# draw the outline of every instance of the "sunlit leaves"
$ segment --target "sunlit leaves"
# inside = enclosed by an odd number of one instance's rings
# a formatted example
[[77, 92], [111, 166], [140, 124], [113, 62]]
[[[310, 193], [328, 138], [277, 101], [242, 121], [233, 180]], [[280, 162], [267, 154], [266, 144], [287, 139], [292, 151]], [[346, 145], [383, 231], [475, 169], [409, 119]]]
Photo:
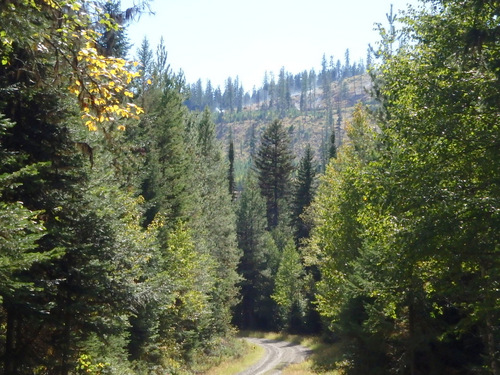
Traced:
[[[440, 340], [444, 350], [456, 350], [465, 334], [480, 330], [485, 359], [484, 367], [495, 368], [498, 335], [492, 322], [498, 320], [498, 248], [499, 238], [494, 228], [499, 227], [498, 176], [499, 145], [498, 130], [498, 64], [500, 58], [496, 34], [498, 26], [498, 9], [483, 2], [461, 2], [445, 1], [438, 6], [412, 11], [403, 21], [403, 43], [396, 50], [392, 48], [393, 39], [385, 31], [380, 51], [381, 65], [375, 65], [375, 87], [380, 104], [378, 129], [370, 135], [364, 128], [348, 129], [351, 144], [341, 150], [339, 159], [352, 154], [349, 164], [334, 163], [328, 168], [315, 206], [319, 217], [314, 240], [322, 273], [319, 302], [322, 313], [334, 320], [342, 317], [342, 304], [358, 296], [364, 298], [364, 333], [389, 335], [401, 346], [391, 355], [405, 360], [394, 359], [393, 366], [405, 366], [413, 372], [433, 372], [429, 369], [422, 370], [414, 356], [418, 353], [439, 372], [447, 372], [434, 363], [427, 347]], [[481, 362], [479, 355], [471, 361]], [[347, 317], [347, 324], [354, 323]], [[374, 145], [370, 138], [378, 140]]]
[[303, 283], [302, 277], [304, 272], [299, 254], [297, 251], [293, 242], [289, 241], [285, 247], [281, 256], [280, 264], [275, 279], [275, 288], [271, 298], [289, 314], [293, 304], [299, 302], [301, 298]]
[[140, 74], [132, 70], [138, 63], [132, 63], [120, 58], [105, 56], [97, 49], [98, 42], [101, 35], [95, 29], [96, 22], [110, 30], [116, 30], [120, 27], [110, 15], [102, 10], [98, 1], [88, 1], [84, 3], [74, 0], [43, 0], [23, 1], [19, 0], [11, 3], [1, 13], [3, 21], [0, 25], [0, 61], [2, 65], [10, 65], [16, 60], [12, 46], [13, 39], [17, 41], [17, 46], [31, 52], [37, 64], [22, 68], [29, 73], [32, 81], [38, 85], [53, 85], [55, 80], [47, 75], [45, 70], [40, 70], [40, 64], [52, 65], [56, 82], [67, 76], [69, 90], [78, 100], [84, 122], [89, 130], [96, 130], [103, 127], [106, 122], [116, 123], [123, 129], [127, 119], [137, 119], [144, 111], [131, 101], [135, 94], [130, 90], [132, 80]]
[[143, 110], [133, 103], [122, 103], [127, 98], [133, 98], [134, 94], [128, 89], [132, 79], [139, 76], [139, 72], [132, 72], [130, 64], [124, 59], [99, 55], [96, 49], [89, 41], [78, 53], [77, 60], [78, 75], [73, 83], [69, 86], [69, 90], [77, 96], [81, 104], [83, 113], [82, 118], [86, 120], [85, 125], [91, 130], [97, 130], [99, 123], [131, 118], [138, 119]]

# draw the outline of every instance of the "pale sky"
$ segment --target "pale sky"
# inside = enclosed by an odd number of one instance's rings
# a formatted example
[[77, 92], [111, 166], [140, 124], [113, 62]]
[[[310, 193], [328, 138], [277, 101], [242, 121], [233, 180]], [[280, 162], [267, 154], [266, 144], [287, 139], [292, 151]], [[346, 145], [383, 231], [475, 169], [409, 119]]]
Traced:
[[[154, 51], [162, 35], [168, 52], [168, 61], [175, 72], [183, 70], [188, 83], [195, 83], [200, 77], [204, 85], [209, 78], [214, 86], [223, 85], [227, 77], [239, 77], [246, 91], [250, 91], [255, 84], [258, 88], [262, 83], [265, 71], [272, 72], [277, 76], [281, 67], [294, 74], [314, 68], [318, 73], [324, 53], [328, 60], [331, 55], [343, 63], [345, 51], [349, 47], [351, 62], [366, 58], [368, 44], [379, 40], [374, 24], [378, 22], [387, 25], [386, 16], [392, 3], [395, 11], [406, 9], [408, 3], [417, 4], [417, 0], [208, 0], [153, 0], [151, 6], [156, 15], [145, 15], [128, 27], [128, 35], [133, 45], [131, 55], [135, 57], [135, 51], [146, 35]], [[122, 0], [123, 8], [134, 0]]]

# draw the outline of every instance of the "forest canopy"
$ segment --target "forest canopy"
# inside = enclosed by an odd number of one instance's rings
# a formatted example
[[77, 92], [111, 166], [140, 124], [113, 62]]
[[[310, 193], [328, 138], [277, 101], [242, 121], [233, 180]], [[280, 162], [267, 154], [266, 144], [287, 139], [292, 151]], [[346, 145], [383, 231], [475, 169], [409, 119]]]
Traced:
[[317, 363], [317, 371], [337, 370], [344, 374], [500, 374], [500, 253], [499, 125], [500, 113], [499, 0], [443, 1], [427, 0], [399, 15], [388, 12], [386, 24], [379, 24], [380, 42], [369, 49], [366, 61], [352, 62], [347, 49], [343, 62], [323, 56], [321, 69], [292, 74], [283, 67], [277, 76], [265, 74], [262, 86], [246, 94], [237, 78], [228, 78], [224, 88], [186, 82], [184, 75], [171, 69], [164, 40], [154, 47], [145, 38], [131, 60], [126, 25], [150, 7], [147, 0], [123, 10], [119, 1], [11, 0], [0, 3], [0, 352], [1, 374], [198, 374], [242, 349], [235, 337], [236, 330], [269, 330], [318, 335], [339, 347], [331, 369]]

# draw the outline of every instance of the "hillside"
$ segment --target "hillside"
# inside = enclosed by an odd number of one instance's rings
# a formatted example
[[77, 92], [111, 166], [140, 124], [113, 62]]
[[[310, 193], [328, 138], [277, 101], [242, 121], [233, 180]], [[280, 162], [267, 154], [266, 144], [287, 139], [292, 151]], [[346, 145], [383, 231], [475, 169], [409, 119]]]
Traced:
[[328, 106], [322, 87], [316, 88], [315, 93], [312, 89], [307, 92], [308, 98], [312, 98], [311, 107], [304, 111], [300, 111], [300, 104], [301, 92], [295, 92], [291, 94], [291, 107], [283, 114], [275, 110], [268, 109], [269, 101], [264, 102], [259, 105], [255, 104], [247, 105], [239, 112], [231, 112], [227, 111], [215, 114], [217, 126], [217, 137], [227, 144], [231, 132], [234, 141], [235, 153], [236, 178], [239, 180], [249, 163], [249, 157], [258, 145], [261, 133], [270, 122], [277, 118], [281, 119], [290, 136], [294, 154], [299, 160], [307, 143], [311, 144], [319, 164], [325, 163], [322, 156], [326, 150], [325, 146], [328, 142], [332, 129], [335, 129], [337, 146], [341, 144], [345, 138], [345, 126], [349, 121], [355, 105], [359, 102], [369, 104], [373, 102], [370, 94], [371, 80], [368, 74], [362, 74], [331, 83], [331, 102]]

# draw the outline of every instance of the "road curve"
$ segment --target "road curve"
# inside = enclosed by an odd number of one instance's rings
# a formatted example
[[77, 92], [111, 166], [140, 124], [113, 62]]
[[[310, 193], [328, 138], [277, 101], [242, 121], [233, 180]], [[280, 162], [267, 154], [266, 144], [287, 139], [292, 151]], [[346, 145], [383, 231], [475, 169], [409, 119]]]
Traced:
[[265, 351], [264, 357], [257, 363], [246, 370], [237, 374], [238, 375], [271, 375], [280, 374], [284, 368], [294, 363], [298, 363], [303, 361], [311, 354], [310, 350], [300, 345], [288, 342], [276, 340], [253, 338], [244, 338], [250, 343], [264, 347]]

